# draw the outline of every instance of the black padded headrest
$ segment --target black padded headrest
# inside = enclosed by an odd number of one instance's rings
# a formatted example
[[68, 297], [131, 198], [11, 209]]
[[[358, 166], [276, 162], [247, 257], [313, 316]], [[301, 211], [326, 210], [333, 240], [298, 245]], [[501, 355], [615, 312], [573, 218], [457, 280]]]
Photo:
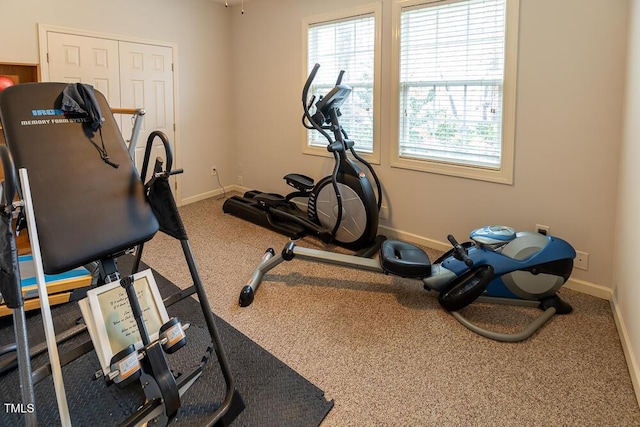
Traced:
[[[111, 167], [102, 160], [91, 139], [95, 134], [88, 128], [90, 119], [66, 116], [61, 108], [63, 91], [67, 85], [63, 83], [28, 83], [9, 87], [0, 93], [0, 118], [7, 143], [17, 168], [27, 168], [45, 273], [56, 274], [117, 253], [150, 239], [158, 231], [158, 223], [144, 195], [143, 186], [112, 113], [105, 114], [102, 126], [102, 138], [110, 159], [121, 167]], [[107, 113], [110, 109], [103, 95], [96, 90], [95, 95], [102, 112]]]

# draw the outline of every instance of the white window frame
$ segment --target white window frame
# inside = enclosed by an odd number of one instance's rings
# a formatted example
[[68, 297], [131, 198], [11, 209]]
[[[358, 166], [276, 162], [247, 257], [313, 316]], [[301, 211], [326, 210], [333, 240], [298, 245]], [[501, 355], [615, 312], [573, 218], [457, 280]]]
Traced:
[[392, 105], [390, 165], [394, 167], [460, 177], [506, 184], [513, 184], [515, 142], [516, 92], [519, 10], [519, 0], [506, 0], [505, 27], [505, 44], [502, 129], [501, 164], [498, 169], [468, 165], [440, 162], [424, 159], [401, 157], [399, 136], [400, 126], [400, 26], [402, 12], [405, 8], [433, 3], [445, 4], [466, 0], [397, 0], [393, 5], [392, 78]]
[[[343, 10], [307, 17], [302, 20], [303, 48], [302, 81], [300, 88], [305, 84], [309, 72], [308, 67], [308, 30], [310, 26], [334, 21], [345, 20], [367, 15], [373, 15], [375, 22], [374, 39], [374, 70], [373, 93], [373, 148], [372, 153], [357, 151], [359, 155], [369, 162], [375, 164], [380, 164], [380, 133], [381, 121], [380, 117], [381, 101], [381, 58], [382, 22], [382, 3], [378, 2]], [[307, 129], [301, 126], [302, 153], [306, 154], [327, 157], [333, 156], [323, 147], [309, 145]], [[349, 134], [349, 129], [345, 127], [345, 131]]]

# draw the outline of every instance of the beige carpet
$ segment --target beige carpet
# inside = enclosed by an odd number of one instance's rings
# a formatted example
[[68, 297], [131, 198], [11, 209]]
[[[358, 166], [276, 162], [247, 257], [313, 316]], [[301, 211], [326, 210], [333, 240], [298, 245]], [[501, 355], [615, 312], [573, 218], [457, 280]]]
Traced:
[[[209, 199], [180, 208], [213, 311], [326, 392], [335, 405], [321, 426], [639, 426], [640, 416], [609, 302], [568, 290], [561, 290], [561, 296], [575, 308], [573, 314], [555, 317], [529, 340], [519, 343], [500, 343], [472, 334], [439, 306], [435, 294], [423, 290], [421, 282], [295, 260], [278, 266], [266, 278], [251, 306], [240, 309], [237, 296], [268, 246], [280, 250], [288, 238], [222, 213], [222, 200]], [[160, 234], [145, 246], [143, 260], [180, 287], [190, 286], [188, 271], [178, 242]], [[466, 316], [502, 332], [521, 328], [539, 311], [475, 304], [463, 311]], [[299, 244], [317, 248], [315, 241], [306, 239]], [[439, 254], [429, 251], [433, 260]]]

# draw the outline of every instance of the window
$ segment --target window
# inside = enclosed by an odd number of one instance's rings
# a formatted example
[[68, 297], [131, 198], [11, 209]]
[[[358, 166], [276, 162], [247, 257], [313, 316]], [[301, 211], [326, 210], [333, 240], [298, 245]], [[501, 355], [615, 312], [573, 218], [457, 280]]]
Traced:
[[[335, 86], [340, 70], [345, 71], [342, 83], [350, 86], [353, 90], [346, 102], [342, 104], [340, 122], [350, 139], [354, 140], [356, 150], [370, 161], [379, 162], [378, 138], [379, 132], [378, 116], [379, 112], [379, 49], [380, 31], [378, 23], [381, 8], [380, 3], [334, 14], [313, 17], [306, 20], [304, 27], [307, 49], [305, 79], [316, 63], [320, 64], [320, 69], [309, 92], [317, 96], [324, 95]], [[315, 130], [308, 130], [306, 134], [304, 151], [311, 154], [326, 153], [327, 139]]]
[[479, 0], [429, 1], [397, 3], [395, 11], [398, 38], [396, 42], [397, 74], [397, 128], [398, 142], [392, 161], [392, 165], [434, 172], [506, 183], [512, 183], [515, 109], [515, 66], [517, 34], [517, 0]]

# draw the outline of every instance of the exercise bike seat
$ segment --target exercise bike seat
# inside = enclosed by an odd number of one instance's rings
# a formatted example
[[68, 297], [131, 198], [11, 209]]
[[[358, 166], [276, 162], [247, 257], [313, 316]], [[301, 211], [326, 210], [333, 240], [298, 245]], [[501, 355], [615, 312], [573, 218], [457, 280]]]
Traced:
[[308, 193], [313, 189], [314, 185], [314, 179], [310, 177], [304, 175], [292, 173], [293, 174], [288, 174], [283, 178], [288, 185], [293, 187], [302, 192]]
[[419, 278], [431, 276], [431, 263], [426, 253], [421, 249], [409, 243], [393, 240], [387, 240], [382, 243], [380, 250], [380, 263], [383, 270], [386, 274], [391, 274], [408, 278]]

